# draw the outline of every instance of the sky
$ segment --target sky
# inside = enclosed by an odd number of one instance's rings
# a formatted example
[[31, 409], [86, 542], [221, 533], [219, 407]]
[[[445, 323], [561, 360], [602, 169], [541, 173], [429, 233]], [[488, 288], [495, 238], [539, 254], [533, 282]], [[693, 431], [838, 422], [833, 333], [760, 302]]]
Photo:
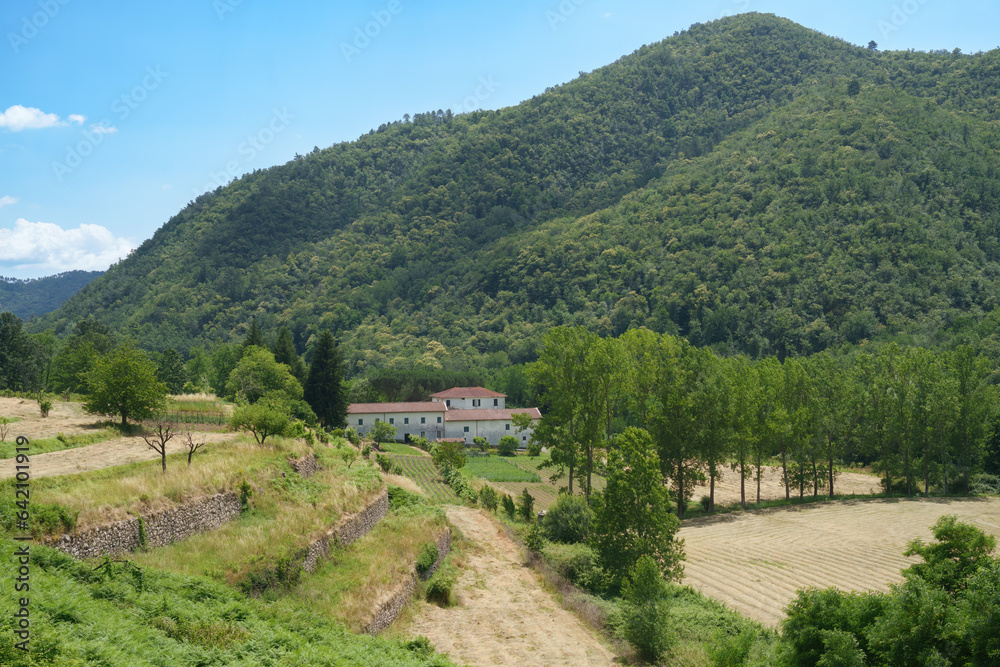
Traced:
[[355, 138], [406, 114], [450, 108], [454, 113], [511, 106], [697, 23], [750, 11], [772, 13], [860, 46], [876, 40], [880, 49], [988, 51], [1000, 46], [1000, 0], [863, 0], [817, 1], [711, 0], [693, 2], [638, 0], [509, 0], [497, 1], [365, 0], [343, 1], [189, 0], [130, 2], [103, 0], [4, 0], [0, 9], [0, 277], [33, 278], [74, 269], [103, 270], [124, 257], [197, 196], [248, 172], [287, 162], [296, 155]]

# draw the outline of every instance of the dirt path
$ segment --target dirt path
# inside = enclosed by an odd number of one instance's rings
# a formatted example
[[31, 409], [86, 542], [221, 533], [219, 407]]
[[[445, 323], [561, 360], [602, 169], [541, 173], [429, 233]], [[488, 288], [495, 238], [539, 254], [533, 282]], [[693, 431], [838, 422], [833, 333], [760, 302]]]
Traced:
[[941, 515], [953, 514], [993, 535], [1000, 536], [1000, 498], [952, 499], [865, 501], [845, 501], [715, 517], [685, 523], [678, 535], [685, 540], [686, 561], [684, 583], [754, 619], [775, 627], [784, 617], [783, 608], [793, 599], [798, 589], [810, 586], [821, 588], [834, 587], [847, 591], [888, 590], [888, 584], [902, 581], [900, 571], [919, 559], [902, 556], [912, 538], [933, 539], [929, 529]]
[[[149, 448], [140, 437], [115, 438], [114, 439], [76, 448], [30, 456], [30, 473], [33, 478], [79, 473], [159, 458], [159, 454]], [[0, 480], [15, 476], [15, 459], [0, 459]], [[213, 444], [234, 439], [238, 435], [234, 433], [217, 433], [215, 434], [198, 434]], [[172, 441], [168, 445], [167, 454], [171, 454], [184, 451], [179, 443]]]
[[423, 635], [429, 638], [437, 650], [447, 654], [455, 661], [481, 667], [605, 666], [613, 665], [614, 655], [596, 639], [580, 620], [564, 609], [542, 588], [537, 573], [523, 566], [520, 551], [499, 526], [479, 511], [459, 506], [448, 506], [448, 519], [474, 546], [467, 554], [467, 564], [461, 571], [456, 588], [459, 604], [451, 610], [420, 602], [411, 625], [403, 630], [410, 635]]

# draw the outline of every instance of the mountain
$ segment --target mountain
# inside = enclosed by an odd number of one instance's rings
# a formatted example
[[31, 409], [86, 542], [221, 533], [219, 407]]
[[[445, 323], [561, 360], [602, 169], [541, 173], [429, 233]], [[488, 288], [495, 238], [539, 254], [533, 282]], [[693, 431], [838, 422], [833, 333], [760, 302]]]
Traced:
[[84, 286], [100, 276], [102, 272], [92, 271], [92, 272], [76, 270], [36, 279], [21, 279], [0, 277], [0, 312], [9, 311], [23, 319], [47, 313], [56, 309]]
[[539, 336], [552, 325], [577, 323], [610, 335], [641, 324], [728, 352], [783, 355], [806, 353], [882, 335], [906, 335], [940, 342], [959, 323], [980, 322], [1000, 304], [1000, 96], [1000, 54], [889, 52], [860, 48], [771, 15], [745, 14], [693, 27], [508, 109], [456, 115], [443, 111], [424, 113], [270, 169], [253, 172], [190, 203], [135, 252], [33, 326], [63, 330], [90, 313], [151, 349], [186, 348], [241, 337], [253, 316], [264, 331], [288, 325], [301, 351], [319, 330], [331, 328], [339, 335], [351, 374], [378, 368], [499, 367], [532, 359]]

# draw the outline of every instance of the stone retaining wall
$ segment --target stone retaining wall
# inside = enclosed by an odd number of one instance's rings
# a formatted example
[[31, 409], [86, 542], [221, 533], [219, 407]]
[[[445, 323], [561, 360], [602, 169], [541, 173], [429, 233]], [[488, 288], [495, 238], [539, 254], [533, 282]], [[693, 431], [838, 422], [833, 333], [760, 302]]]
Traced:
[[[378, 604], [373, 612], [370, 620], [363, 628], [363, 632], [374, 635], [379, 633], [389, 627], [398, 616], [405, 605], [412, 597], [419, 579], [414, 567], [410, 575], [402, 582], [385, 598]], [[450, 550], [451, 538], [450, 528], [446, 528], [436, 541], [438, 549], [438, 558], [425, 574], [424, 579], [428, 579], [438, 568]]]
[[292, 469], [302, 477], [307, 478], [313, 476], [319, 468], [314, 452], [310, 454], [301, 458], [290, 460], [289, 463]]
[[[197, 500], [151, 514], [142, 516], [146, 535], [146, 544], [150, 547], [161, 547], [186, 538], [196, 533], [215, 529], [237, 517], [241, 507], [239, 496], [233, 491]], [[46, 540], [42, 543], [79, 558], [118, 554], [136, 550], [140, 545], [139, 518], [133, 518], [68, 534]]]
[[326, 534], [315, 540], [301, 553], [302, 561], [302, 569], [308, 572], [313, 572], [321, 561], [326, 559], [332, 546], [347, 546], [372, 530], [379, 521], [387, 515], [389, 505], [387, 489], [383, 489], [373, 502], [358, 512], [344, 517], [332, 528]]

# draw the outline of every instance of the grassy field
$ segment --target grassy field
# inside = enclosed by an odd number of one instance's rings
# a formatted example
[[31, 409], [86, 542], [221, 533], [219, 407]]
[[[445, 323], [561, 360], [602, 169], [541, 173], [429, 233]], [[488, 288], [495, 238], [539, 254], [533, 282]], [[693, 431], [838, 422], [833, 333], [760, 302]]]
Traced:
[[380, 443], [379, 447], [383, 452], [407, 456], [428, 456], [428, 454], [424, 451], [406, 444], [391, 442], [384, 443]]
[[460, 470], [468, 476], [483, 479], [493, 482], [531, 482], [540, 483], [541, 479], [538, 474], [516, 466], [507, 459], [512, 457], [502, 457], [490, 455], [488, 456], [468, 456], [466, 466]]
[[406, 476], [414, 480], [420, 487], [431, 501], [437, 503], [460, 503], [459, 499], [451, 489], [443, 481], [431, 458], [424, 456], [410, 456], [395, 454], [386, 454], [395, 462], [399, 464]]

